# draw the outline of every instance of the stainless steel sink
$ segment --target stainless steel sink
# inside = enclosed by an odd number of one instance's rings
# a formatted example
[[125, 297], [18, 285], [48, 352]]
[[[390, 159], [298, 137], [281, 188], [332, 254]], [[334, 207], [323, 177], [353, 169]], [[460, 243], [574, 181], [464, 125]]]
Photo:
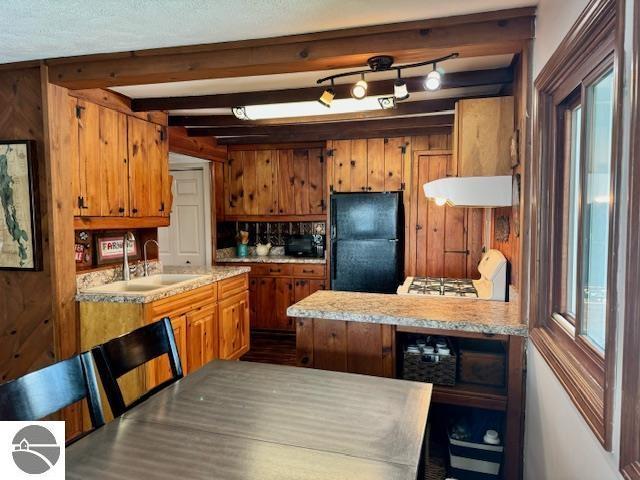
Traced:
[[207, 275], [179, 274], [159, 274], [146, 277], [135, 278], [128, 281], [120, 281], [83, 290], [82, 293], [117, 294], [132, 294], [149, 293], [162, 290], [180, 284], [185, 284], [207, 277]]

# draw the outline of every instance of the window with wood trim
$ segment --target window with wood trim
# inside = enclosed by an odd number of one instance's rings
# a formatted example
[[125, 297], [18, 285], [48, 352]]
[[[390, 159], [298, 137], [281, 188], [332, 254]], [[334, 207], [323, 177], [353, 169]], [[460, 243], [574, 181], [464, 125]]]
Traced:
[[532, 236], [532, 261], [537, 265], [531, 278], [531, 338], [566, 390], [574, 403], [605, 448], [611, 449], [611, 418], [615, 348], [616, 299], [618, 226], [619, 138], [620, 107], [618, 103], [622, 90], [620, 78], [620, 47], [618, 2], [614, 0], [593, 0], [536, 79], [537, 121], [534, 127], [534, 159], [532, 167], [532, 182], [538, 210], [532, 214], [540, 226], [539, 233]]
[[626, 282], [623, 359], [621, 388], [622, 392], [620, 453], [620, 470], [626, 480], [640, 480], [640, 405], [640, 355], [638, 349], [640, 342], [640, 297], [637, 293], [638, 284], [640, 279], [640, 111], [640, 1], [634, 3], [631, 98], [630, 159], [628, 182], [628, 197], [629, 201], [626, 254]]

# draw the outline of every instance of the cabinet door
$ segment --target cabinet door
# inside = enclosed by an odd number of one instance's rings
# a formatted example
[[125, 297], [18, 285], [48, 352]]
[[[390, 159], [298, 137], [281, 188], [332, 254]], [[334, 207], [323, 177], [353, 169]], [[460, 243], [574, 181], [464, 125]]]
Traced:
[[257, 213], [259, 215], [273, 215], [277, 213], [278, 197], [276, 184], [276, 178], [277, 150], [260, 150], [255, 152], [255, 162]]
[[217, 326], [217, 308], [216, 304], [210, 304], [188, 314], [187, 315], [187, 362], [189, 366], [189, 373], [193, 372], [212, 360], [218, 357]]
[[303, 279], [294, 279], [294, 298], [293, 303], [297, 303], [315, 292], [319, 290], [323, 290], [325, 287], [325, 280]]
[[295, 214], [295, 185], [294, 162], [294, 152], [290, 149], [278, 150], [277, 179], [278, 205], [278, 214], [285, 215], [291, 215]]
[[402, 190], [402, 185], [405, 180], [403, 177], [403, 164], [404, 156], [403, 151], [406, 147], [404, 137], [389, 138], [384, 140], [384, 191], [397, 191]]
[[368, 179], [367, 154], [367, 139], [358, 139], [356, 140], [352, 140], [351, 151], [350, 174], [351, 192], [367, 191]]
[[274, 329], [281, 330], [294, 331], [294, 326], [293, 319], [287, 316], [286, 311], [289, 306], [293, 304], [294, 294], [293, 288], [294, 282], [292, 278], [282, 277], [275, 280], [276, 287], [275, 306], [275, 316], [276, 314]]
[[368, 191], [381, 192], [385, 190], [385, 145], [386, 139], [380, 138], [367, 139], [367, 169], [368, 167], [367, 188]]
[[221, 359], [237, 359], [249, 350], [249, 292], [244, 292], [233, 296], [219, 302], [218, 307], [218, 317], [219, 321], [218, 326], [219, 352]]
[[326, 165], [324, 161], [324, 157], [321, 149], [308, 149], [308, 179], [307, 183], [309, 202], [309, 209], [308, 213], [313, 214], [323, 214], [326, 210], [326, 201], [325, 197], [326, 193], [325, 181], [326, 175]]
[[164, 127], [133, 117], [128, 117], [128, 133], [130, 204], [130, 215], [136, 217], [163, 216], [168, 215], [170, 208], [170, 187], [168, 171], [168, 152]]
[[215, 210], [216, 220], [220, 221], [224, 219], [225, 205], [225, 199], [224, 186], [225, 182], [224, 173], [224, 164], [220, 162], [211, 162], [212, 182], [211, 182], [214, 187]]
[[128, 206], [127, 134], [126, 115], [84, 100], [78, 100], [78, 147], [80, 167], [79, 181], [82, 200], [80, 202], [80, 214], [84, 216], [123, 216], [127, 214]]
[[351, 192], [350, 162], [351, 158], [351, 140], [333, 140], [331, 144], [333, 168], [333, 178], [332, 182], [333, 190], [337, 192]]
[[276, 293], [276, 279], [272, 277], [253, 277], [250, 282], [250, 286], [251, 300], [250, 304], [251, 308], [251, 327], [259, 329], [273, 329], [277, 328], [275, 303], [274, 301]]
[[[178, 350], [183, 372], [186, 376], [188, 372], [187, 343], [187, 315], [181, 315], [171, 319], [175, 339]], [[151, 384], [148, 383], [147, 388], [151, 388], [171, 378], [171, 370], [167, 354], [153, 361], [149, 362], [150, 369], [152, 373], [150, 376]]]

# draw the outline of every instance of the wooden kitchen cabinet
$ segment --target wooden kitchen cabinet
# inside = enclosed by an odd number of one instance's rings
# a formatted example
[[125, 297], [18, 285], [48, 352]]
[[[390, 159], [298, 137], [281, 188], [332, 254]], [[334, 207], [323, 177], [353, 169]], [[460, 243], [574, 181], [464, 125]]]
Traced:
[[169, 180], [168, 165], [168, 147], [166, 131], [165, 127], [133, 117], [128, 117], [129, 194], [130, 206], [130, 217], [169, 217], [171, 207], [170, 203], [171, 187]]
[[332, 163], [333, 176], [330, 184], [333, 191], [338, 192], [374, 192], [395, 191], [404, 190], [404, 181], [403, 164], [407, 141], [403, 136], [395, 138], [382, 138], [347, 140], [334, 140], [328, 142], [328, 149]]
[[511, 175], [511, 142], [514, 135], [514, 98], [510, 96], [459, 100], [456, 104], [455, 114], [453, 152], [458, 176], [480, 176]]
[[294, 296], [293, 286], [295, 281], [289, 277], [276, 278], [275, 285], [275, 322], [274, 329], [279, 330], [293, 330], [293, 325], [292, 320], [287, 316], [286, 311], [289, 306], [293, 304]]
[[[287, 308], [318, 290], [325, 289], [326, 281], [326, 268], [325, 264], [307, 263], [256, 263], [244, 265], [250, 266], [251, 270], [249, 281], [250, 309], [250, 323], [252, 329], [282, 331], [295, 332], [295, 325], [286, 313]], [[234, 263], [222, 263], [219, 265], [237, 265]]]
[[[188, 351], [187, 340], [188, 336], [187, 331], [187, 315], [181, 315], [171, 319], [171, 322], [176, 343], [178, 350], [183, 372], [186, 376], [188, 369]], [[168, 358], [165, 355], [149, 363], [151, 367], [146, 371], [152, 372], [150, 382], [153, 385], [147, 385], [148, 389], [171, 378], [172, 374]]]
[[237, 218], [245, 218], [271, 216], [292, 216], [323, 215], [326, 210], [325, 187], [325, 166], [322, 148], [297, 148], [299, 149], [249, 150], [233, 150], [229, 152], [225, 167], [224, 182], [225, 193], [224, 208], [224, 217]]
[[193, 372], [212, 360], [219, 357], [217, 333], [217, 309], [215, 304], [207, 305], [187, 314], [187, 363], [189, 367], [189, 373]]
[[[140, 114], [124, 112], [122, 108], [109, 103], [99, 104], [111, 98], [107, 92], [97, 96], [93, 95], [86, 98], [69, 96], [71, 122], [75, 122], [71, 132], [73, 145], [69, 152], [74, 168], [72, 183], [77, 228], [90, 229], [132, 228], [139, 224], [131, 221], [131, 217], [140, 218], [145, 217], [145, 226], [167, 225], [171, 204], [171, 189], [169, 174], [166, 126], [148, 120]], [[155, 116], [156, 121], [162, 121], [163, 116]]]
[[129, 210], [128, 188], [127, 141], [127, 116], [121, 113], [81, 99], [77, 99], [76, 113], [78, 144], [78, 182], [74, 182], [76, 202], [75, 215], [109, 217], [127, 215]]
[[220, 301], [218, 307], [219, 329], [218, 327], [219, 353], [221, 359], [237, 359], [249, 350], [249, 336], [250, 328], [249, 305], [249, 292], [243, 292]]

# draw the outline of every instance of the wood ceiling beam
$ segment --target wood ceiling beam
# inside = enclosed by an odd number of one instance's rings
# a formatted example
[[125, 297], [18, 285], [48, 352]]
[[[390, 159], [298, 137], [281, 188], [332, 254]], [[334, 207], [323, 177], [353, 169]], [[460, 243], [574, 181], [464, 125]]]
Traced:
[[[251, 121], [241, 120], [232, 115], [174, 116], [169, 117], [169, 126], [202, 126], [200, 127], [267, 125], [274, 125], [324, 123], [334, 121], [356, 120], [374, 118], [386, 118], [406, 115], [425, 114], [451, 110], [455, 109], [455, 102], [460, 98], [447, 98], [445, 99], [438, 99], [399, 103], [392, 109], [347, 113], [341, 114], [300, 117], [293, 117]], [[492, 95], [482, 95], [487, 97]]]
[[246, 126], [191, 128], [187, 129], [188, 137], [214, 137], [260, 135], [296, 134], [301, 136], [311, 134], [325, 135], [329, 138], [343, 130], [361, 132], [367, 130], [381, 131], [388, 130], [396, 130], [406, 128], [419, 128], [435, 126], [452, 126], [454, 117], [451, 113], [443, 115], [437, 115], [376, 120], [368, 120], [337, 122], [307, 125], [253, 126]]
[[386, 138], [406, 136], [415, 136], [435, 134], [450, 134], [452, 130], [452, 126], [435, 126], [433, 127], [409, 128], [385, 130], [341, 131], [329, 136], [322, 134], [313, 133], [301, 135], [297, 134], [289, 134], [267, 135], [262, 136], [256, 135], [240, 137], [228, 137], [216, 139], [219, 145], [235, 145], [256, 144], [265, 143], [272, 144], [296, 142], [312, 142], [330, 140], [337, 140], [359, 138]]
[[400, 63], [430, 59], [456, 52], [462, 57], [517, 53], [522, 49], [523, 43], [533, 38], [535, 8], [520, 8], [475, 14], [289, 36], [192, 46], [93, 55], [47, 60], [51, 81], [67, 88], [76, 89], [182, 81], [212, 78], [221, 78], [360, 67], [366, 64], [367, 58], [376, 55], [392, 55]]
[[227, 154], [227, 150], [226, 146], [219, 146], [214, 137], [188, 137], [187, 130], [183, 127], [170, 127], [168, 140], [169, 146], [169, 151], [172, 152], [212, 161], [226, 161]]
[[[302, 88], [232, 93], [228, 94], [150, 98], [132, 99], [131, 104], [133, 111], [142, 111], [215, 108], [230, 108], [236, 106], [282, 103], [317, 100], [327, 85]], [[513, 82], [513, 70], [509, 67], [504, 68], [458, 72], [454, 72], [444, 75], [441, 89], [461, 88], [494, 85], [501, 85]], [[368, 81], [368, 95], [392, 95], [395, 79]], [[409, 92], [423, 91], [424, 76], [418, 76], [405, 78]], [[349, 98], [352, 84], [339, 84], [334, 87], [337, 98]]]

